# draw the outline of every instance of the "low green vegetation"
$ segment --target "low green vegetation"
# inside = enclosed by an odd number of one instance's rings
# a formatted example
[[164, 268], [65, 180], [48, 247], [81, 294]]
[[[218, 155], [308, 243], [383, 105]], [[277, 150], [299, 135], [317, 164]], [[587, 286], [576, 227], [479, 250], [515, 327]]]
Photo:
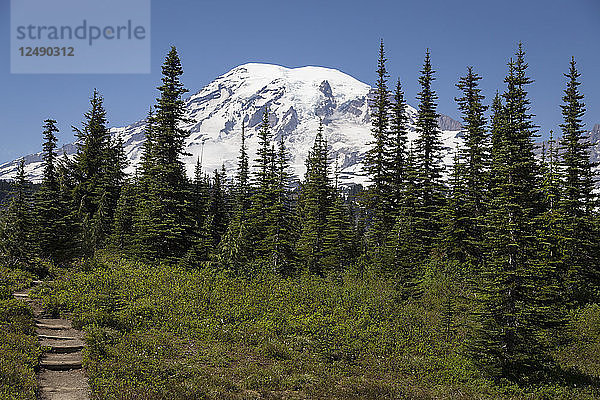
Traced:
[[27, 287], [31, 284], [32, 276], [28, 273], [15, 269], [10, 270], [2, 267], [0, 271], [0, 399], [13, 400], [24, 400], [28, 399], [35, 400], [37, 386], [35, 370], [38, 366], [41, 353], [35, 334], [33, 314], [31, 307], [24, 302], [13, 298], [12, 293], [17, 290]]
[[403, 300], [395, 282], [366, 272], [350, 272], [332, 279], [306, 274], [291, 278], [268, 274], [247, 279], [209, 269], [186, 269], [181, 267], [130, 262], [113, 256], [86, 261], [77, 270], [70, 270], [37, 291], [46, 308], [57, 313], [69, 313], [86, 332], [85, 364], [96, 399], [244, 399], [261, 398], [284, 399], [324, 398], [353, 399], [439, 398], [456, 399], [490, 398], [598, 398], [600, 388], [593, 380], [599, 377], [600, 307], [593, 305], [572, 314], [570, 335], [561, 338], [556, 357], [566, 369], [554, 382], [528, 387], [506, 383], [496, 384], [485, 378], [469, 359], [467, 334], [473, 317], [466, 311], [470, 296], [466, 289], [456, 287], [456, 309], [461, 310], [448, 321], [445, 311], [444, 280], [429, 273], [422, 286], [426, 288], [419, 300]]

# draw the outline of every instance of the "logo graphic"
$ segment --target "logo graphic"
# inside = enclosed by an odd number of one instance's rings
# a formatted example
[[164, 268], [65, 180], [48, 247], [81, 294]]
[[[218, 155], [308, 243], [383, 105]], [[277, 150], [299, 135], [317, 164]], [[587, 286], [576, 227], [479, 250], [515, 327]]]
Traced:
[[11, 73], [150, 73], [150, 0], [51, 0], [11, 0]]

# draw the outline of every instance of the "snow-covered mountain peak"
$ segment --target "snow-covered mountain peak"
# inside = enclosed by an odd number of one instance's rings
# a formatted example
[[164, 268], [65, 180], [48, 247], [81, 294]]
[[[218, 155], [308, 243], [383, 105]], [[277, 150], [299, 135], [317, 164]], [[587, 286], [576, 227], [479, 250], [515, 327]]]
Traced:
[[[290, 155], [290, 163], [297, 177], [303, 177], [306, 157], [313, 142], [321, 119], [324, 125], [324, 132], [329, 144], [332, 158], [338, 156], [342, 172], [342, 182], [362, 183], [366, 181], [363, 171], [362, 160], [371, 139], [368, 99], [371, 87], [336, 69], [312, 66], [289, 68], [271, 64], [249, 63], [239, 66], [220, 76], [196, 93], [185, 99], [186, 115], [192, 122], [182, 127], [191, 131], [186, 143], [186, 151], [192, 155], [183, 159], [191, 176], [197, 158], [201, 157], [204, 170], [210, 172], [224, 165], [231, 174], [235, 167], [240, 145], [242, 122], [246, 127], [248, 149], [252, 160], [258, 147], [257, 133], [266, 107], [270, 114], [270, 124], [275, 140], [283, 139]], [[128, 172], [133, 173], [141, 155], [144, 121], [139, 121], [129, 126], [111, 129], [113, 134], [121, 136], [125, 144], [125, 150], [131, 163]], [[26, 156], [26, 171], [34, 181], [41, 177], [41, 154]], [[449, 152], [453, 151], [461, 137], [456, 130], [442, 132], [442, 138]], [[16, 162], [0, 165], [0, 178], [12, 178], [16, 169]], [[410, 140], [416, 136], [413, 125], [416, 110], [409, 106], [408, 111], [411, 123]], [[71, 144], [64, 147], [66, 154], [72, 154], [76, 147]], [[453, 124], [447, 125], [453, 129], [459, 124], [446, 117]], [[449, 154], [446, 161], [452, 161]]]

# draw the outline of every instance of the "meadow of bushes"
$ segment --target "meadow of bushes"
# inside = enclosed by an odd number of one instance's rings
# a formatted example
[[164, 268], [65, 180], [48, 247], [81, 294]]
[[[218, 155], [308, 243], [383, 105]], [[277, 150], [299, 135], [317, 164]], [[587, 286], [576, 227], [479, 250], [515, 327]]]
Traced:
[[41, 350], [35, 335], [35, 329], [33, 311], [30, 306], [23, 301], [13, 298], [13, 292], [30, 286], [33, 276], [29, 273], [16, 269], [8, 269], [0, 266], [0, 400], [36, 400], [37, 385], [35, 372], [38, 366], [41, 355]]
[[36, 293], [48, 310], [58, 314], [71, 313], [75, 323], [86, 331], [86, 345], [84, 361], [95, 399], [251, 399], [255, 398], [292, 399], [312, 398], [347, 399], [445, 398], [450, 399], [497, 398], [537, 398], [591, 399], [600, 397], [600, 305], [590, 306], [571, 315], [567, 337], [555, 338], [556, 357], [563, 369], [554, 381], [541, 386], [527, 387], [492, 382], [479, 373], [468, 356], [468, 337], [472, 318], [466, 311], [472, 296], [460, 287], [456, 289], [454, 316], [445, 315], [444, 278], [429, 273], [421, 285], [424, 289], [418, 300], [403, 300], [393, 279], [385, 279], [365, 271], [348, 272], [341, 276], [322, 278], [308, 275], [288, 278], [268, 274], [252, 278], [239, 277], [207, 268], [196, 270], [158, 264], [150, 265], [105, 256], [95, 258], [57, 275], [51, 284], [42, 285]]

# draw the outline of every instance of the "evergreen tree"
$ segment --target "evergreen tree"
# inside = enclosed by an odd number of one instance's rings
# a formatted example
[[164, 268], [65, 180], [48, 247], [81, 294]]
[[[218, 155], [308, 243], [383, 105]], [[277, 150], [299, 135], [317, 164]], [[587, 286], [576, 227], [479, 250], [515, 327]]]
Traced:
[[466, 76], [461, 78], [457, 86], [463, 93], [462, 97], [456, 99], [463, 116], [463, 131], [465, 147], [460, 151], [464, 153], [464, 165], [461, 172], [455, 169], [455, 173], [464, 173], [465, 181], [463, 204], [460, 217], [464, 221], [462, 243], [464, 245], [462, 261], [468, 261], [477, 265], [481, 264], [483, 260], [482, 242], [483, 238], [483, 217], [485, 213], [485, 207], [488, 184], [486, 179], [490, 167], [488, 138], [485, 127], [486, 122], [484, 114], [487, 107], [481, 104], [484, 98], [479, 87], [480, 76], [473, 72], [472, 67], [468, 67]]
[[112, 220], [112, 212], [115, 202], [109, 201], [106, 191], [106, 185], [109, 181], [108, 172], [113, 160], [109, 160], [110, 152], [110, 134], [106, 124], [106, 113], [103, 106], [103, 98], [95, 89], [90, 102], [90, 110], [85, 113], [83, 125], [81, 129], [73, 127], [77, 138], [77, 152], [74, 157], [74, 168], [73, 173], [76, 183], [72, 195], [75, 208], [82, 225], [84, 248], [87, 252], [92, 252], [100, 247], [110, 231], [109, 227]]
[[154, 152], [154, 144], [156, 141], [156, 130], [155, 115], [152, 106], [149, 110], [145, 120], [144, 133], [145, 140], [142, 144], [142, 150], [139, 167], [138, 166], [139, 179], [138, 183], [143, 190], [143, 192], [147, 192], [152, 176], [152, 172], [154, 169], [154, 163], [156, 159]]
[[328, 215], [332, 205], [331, 188], [328, 173], [328, 154], [327, 143], [323, 136], [323, 126], [321, 122], [317, 132], [314, 144], [306, 160], [306, 175], [301, 187], [301, 192], [298, 202], [298, 220], [300, 224], [300, 234], [297, 246], [297, 250], [302, 269], [317, 274], [324, 274], [322, 260], [324, 256], [324, 238]]
[[146, 198], [142, 205], [144, 217], [140, 219], [139, 230], [144, 231], [142, 251], [146, 257], [171, 260], [175, 261], [181, 258], [189, 248], [191, 233], [193, 226], [187, 199], [189, 184], [181, 157], [185, 155], [184, 142], [190, 132], [181, 128], [182, 123], [187, 122], [182, 95], [187, 92], [179, 78], [183, 71], [176, 49], [172, 47], [162, 67], [162, 85], [158, 87], [161, 96], [157, 99], [156, 112], [149, 122], [146, 132], [148, 144], [145, 148], [141, 180], [143, 185], [147, 185]]
[[389, 164], [388, 168], [389, 172], [389, 189], [391, 200], [391, 213], [396, 217], [404, 194], [407, 169], [406, 163], [407, 153], [407, 133], [408, 115], [406, 111], [406, 104], [401, 86], [400, 80], [398, 80], [394, 94], [394, 102], [391, 109], [391, 115], [389, 145]]
[[271, 268], [273, 272], [285, 275], [291, 275], [294, 271], [293, 236], [291, 208], [289, 192], [289, 185], [290, 177], [288, 157], [282, 136], [280, 140], [276, 157], [274, 160], [274, 167], [275, 177], [273, 189], [273, 195], [274, 201], [269, 211], [269, 218], [268, 233], [266, 241], [269, 246], [270, 260]]
[[[563, 223], [563, 216], [562, 211], [559, 206], [561, 194], [560, 191], [560, 178], [558, 149], [555, 145], [555, 141], [551, 130], [547, 152], [544, 144], [542, 147], [542, 159], [540, 167], [540, 174], [542, 181], [541, 191], [542, 193], [543, 210], [537, 218], [537, 223], [538, 231], [536, 235], [539, 239], [540, 250], [538, 254], [542, 262], [546, 263], [548, 268], [549, 278], [550, 282], [557, 282], [557, 293], [560, 289], [559, 277], [561, 269], [563, 271], [563, 255], [561, 249], [561, 241], [562, 235], [561, 230]], [[554, 304], [553, 307], [562, 307], [558, 304]]]
[[249, 177], [249, 161], [245, 139], [245, 123], [242, 124], [240, 154], [238, 158], [238, 168], [236, 176], [235, 197], [235, 203], [232, 217], [219, 248], [219, 261], [225, 266], [234, 271], [241, 271], [243, 267], [248, 261], [249, 255], [251, 252], [251, 247], [248, 241], [248, 229], [247, 216], [250, 205], [249, 200], [250, 196]]
[[339, 183], [339, 167], [337, 158], [336, 158], [334, 187], [332, 192], [333, 197], [327, 214], [323, 240], [323, 268], [325, 273], [340, 273], [346, 268], [355, 256], [357, 244], [349, 210], [345, 203], [344, 198], [340, 190]]
[[449, 194], [448, 199], [444, 208], [444, 225], [442, 237], [442, 248], [448, 257], [447, 264], [456, 261], [462, 263], [466, 262], [472, 253], [472, 227], [473, 221], [468, 202], [468, 175], [466, 171], [468, 162], [463, 159], [462, 150], [457, 148], [455, 154], [450, 176], [449, 185]]
[[367, 202], [371, 215], [369, 234], [370, 247], [374, 255], [378, 255], [385, 238], [387, 230], [391, 224], [389, 188], [390, 175], [389, 166], [390, 107], [389, 92], [387, 85], [388, 73], [386, 67], [386, 61], [383, 40], [380, 45], [377, 73], [378, 77], [375, 90], [370, 100], [372, 133], [373, 139], [365, 156], [365, 167], [372, 184], [367, 194]]
[[[490, 170], [487, 179], [486, 189], [490, 197], [493, 189], [495, 187], [499, 184], [498, 180], [501, 175], [503, 150], [504, 130], [506, 123], [505, 124], [504, 108], [500, 94], [496, 92], [491, 108], [490, 127]], [[491, 203], [491, 199], [489, 199], [485, 206], [488, 207]]]
[[521, 44], [519, 45], [515, 61], [509, 62], [509, 73], [505, 80], [507, 88], [503, 95], [505, 102], [500, 115], [496, 115], [492, 122], [493, 167], [492, 188], [487, 222], [488, 226], [487, 239], [488, 256], [482, 285], [478, 288], [482, 302], [479, 312], [480, 326], [472, 344], [476, 361], [494, 377], [502, 377], [521, 382], [541, 370], [549, 360], [542, 333], [553, 321], [552, 309], [547, 306], [552, 301], [548, 280], [550, 276], [547, 265], [539, 260], [536, 236], [536, 220], [540, 207], [540, 190], [535, 179], [540, 175], [534, 152], [534, 141], [536, 130], [530, 113], [526, 86], [532, 82], [526, 75], [527, 66]]
[[593, 191], [594, 187], [594, 176], [592, 170], [595, 164], [590, 161], [589, 149], [591, 145], [585, 136], [585, 130], [582, 122], [585, 112], [583, 97], [579, 90], [579, 83], [580, 74], [577, 70], [575, 59], [571, 58], [569, 73], [564, 75], [568, 81], [564, 92], [562, 109], [563, 121], [561, 125], [563, 136], [561, 143], [561, 167], [563, 171], [562, 188], [563, 195], [560, 201], [560, 206], [564, 219], [563, 231], [564, 265], [567, 269], [560, 272], [563, 289], [567, 292], [567, 301], [572, 303], [581, 304], [596, 298], [600, 293], [600, 271], [594, 258], [596, 245], [593, 239], [596, 235], [596, 231], [592, 221], [594, 216], [595, 206]]
[[238, 169], [236, 177], [236, 184], [237, 208], [246, 211], [249, 207], [249, 196], [250, 192], [249, 181], [249, 158], [247, 152], [245, 129], [245, 122], [242, 125], [241, 139], [240, 154], [238, 158]]
[[209, 234], [211, 238], [210, 244], [213, 249], [219, 244], [227, 228], [229, 215], [228, 214], [224, 184], [225, 184], [226, 176], [224, 170], [221, 172], [215, 168], [212, 184], [209, 190], [209, 196], [207, 213], [210, 219]]
[[252, 258], [260, 268], [269, 263], [270, 251], [270, 246], [267, 240], [267, 234], [270, 222], [269, 219], [271, 206], [275, 203], [274, 183], [276, 179], [275, 163], [276, 159], [275, 151], [272, 145], [272, 134], [270, 128], [268, 108], [265, 108], [263, 119], [258, 132], [258, 149], [254, 167], [253, 188], [253, 192], [251, 199], [250, 217], [251, 225], [249, 229], [250, 242], [254, 244], [253, 254]]
[[422, 247], [422, 242], [417, 240], [417, 218], [416, 211], [419, 200], [417, 188], [418, 182], [418, 171], [412, 144], [409, 144], [405, 167], [405, 178], [401, 198], [395, 223], [387, 242], [387, 260], [385, 264], [391, 273], [396, 276], [405, 297], [417, 294], [415, 289], [419, 284], [421, 276], [417, 261], [425, 251]]
[[111, 236], [111, 244], [125, 253], [130, 253], [135, 251], [133, 245], [135, 241], [135, 219], [138, 205], [137, 201], [138, 197], [137, 189], [137, 182], [125, 180], [122, 186], [115, 210]]
[[202, 172], [202, 164], [199, 156], [196, 163], [191, 191], [191, 214], [193, 222], [193, 233], [191, 246], [186, 255], [184, 260], [187, 265], [197, 267], [203, 262], [209, 261], [213, 249], [215, 241], [212, 216], [209, 211], [210, 207], [211, 193], [211, 186], [210, 177]]
[[442, 176], [444, 169], [442, 162], [442, 144], [437, 121], [436, 102], [437, 96], [431, 85], [434, 79], [429, 50], [427, 50], [423, 67], [419, 81], [421, 89], [418, 95], [419, 104], [416, 124], [416, 128], [418, 136], [415, 142], [415, 151], [417, 171], [417, 192], [419, 197], [415, 212], [416, 234], [415, 241], [418, 242], [424, 253], [420, 256], [426, 256], [434, 246], [440, 232], [439, 212], [444, 204], [444, 185], [442, 181]]
[[156, 127], [153, 109], [150, 108], [147, 115], [143, 132], [145, 139], [142, 145], [142, 151], [140, 159], [140, 163], [136, 171], [136, 177], [135, 181], [136, 189], [136, 198], [135, 200], [137, 207], [133, 220], [135, 233], [133, 251], [134, 255], [141, 257], [150, 257], [150, 245], [157, 235], [154, 231], [152, 221], [153, 203], [150, 197], [150, 188], [153, 183], [153, 175], [155, 168], [154, 144], [156, 140]]
[[30, 184], [25, 177], [24, 166], [24, 159], [20, 159], [13, 185], [10, 202], [6, 210], [0, 217], [0, 232], [2, 235], [2, 240], [0, 240], [0, 259], [5, 265], [9, 266], [24, 267], [28, 265], [34, 254], [33, 239], [32, 235], [33, 223], [31, 219], [31, 213]]
[[71, 204], [69, 194], [72, 186], [68, 187], [69, 193], [66, 190], [65, 181], [68, 174], [66, 168], [62, 168], [62, 173], [57, 172], [56, 138], [55, 134], [58, 130], [55, 120], [48, 119], [44, 121], [43, 132], [44, 139], [43, 148], [43, 176], [40, 190], [36, 193], [35, 204], [35, 211], [36, 229], [35, 234], [40, 256], [55, 262], [63, 262], [68, 260], [77, 252], [78, 248], [75, 238], [77, 231], [70, 208]]

